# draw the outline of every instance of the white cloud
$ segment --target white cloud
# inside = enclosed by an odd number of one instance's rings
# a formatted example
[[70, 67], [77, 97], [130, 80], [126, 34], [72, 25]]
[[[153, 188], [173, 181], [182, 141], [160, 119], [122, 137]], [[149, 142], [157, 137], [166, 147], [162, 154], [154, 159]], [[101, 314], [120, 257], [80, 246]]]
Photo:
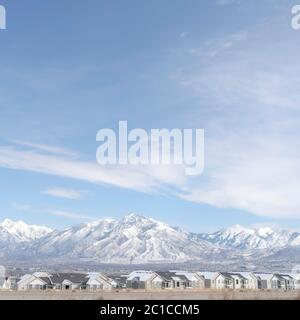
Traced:
[[56, 197], [70, 199], [75, 200], [82, 199], [86, 193], [86, 191], [75, 190], [60, 188], [51, 188], [53, 189], [48, 189], [41, 192], [43, 194], [44, 194]]
[[79, 155], [73, 151], [70, 150], [65, 148], [43, 144], [34, 143], [26, 141], [16, 140], [11, 141], [15, 144], [22, 146], [28, 147], [44, 152], [51, 154], [67, 156], [72, 157], [76, 157]]
[[221, 38], [217, 38], [211, 39], [207, 41], [200, 46], [189, 48], [188, 52], [190, 55], [199, 57], [203, 61], [209, 63], [211, 58], [216, 58], [225, 54], [231, 53], [239, 49], [239, 46], [243, 45], [245, 41], [247, 41], [248, 36], [248, 32], [244, 31], [240, 31], [233, 34], [225, 36]]
[[12, 206], [13, 209], [19, 211], [29, 211], [31, 208], [31, 206], [23, 204], [15, 203], [13, 203]]
[[298, 193], [300, 186], [300, 151], [298, 147], [300, 135], [300, 111], [299, 107], [300, 95], [300, 66], [298, 62], [299, 42], [294, 41], [295, 34], [289, 32], [278, 23], [273, 21], [273, 25], [280, 28], [271, 30], [262, 26], [248, 33], [247, 41], [240, 43], [238, 49], [206, 60], [205, 65], [199, 64], [195, 72], [188, 72], [182, 76], [180, 83], [199, 96], [199, 109], [191, 115], [195, 124], [199, 118], [206, 123], [206, 162], [205, 175], [195, 181], [191, 181], [180, 196], [186, 200], [209, 204], [223, 208], [239, 208], [263, 216], [282, 218], [300, 218], [300, 199]]
[[185, 175], [184, 167], [164, 165], [158, 165], [152, 166], [148, 165], [138, 166], [123, 165], [101, 166], [96, 163], [96, 159], [93, 161], [85, 161], [61, 155], [54, 155], [43, 152], [39, 149], [30, 148], [26, 149], [20, 149], [15, 146], [0, 146], [0, 166], [6, 168], [17, 170], [29, 171], [69, 178], [77, 179], [97, 184], [104, 184], [111, 185], [123, 188], [131, 189], [142, 192], [152, 192], [161, 191], [169, 187], [179, 186], [183, 184], [186, 178]]
[[[225, 145], [220, 142], [216, 144], [220, 149], [211, 151], [213, 155], [220, 158], [208, 169], [206, 174], [208, 181], [204, 186], [200, 185], [189, 188], [187, 193], [181, 196], [186, 200], [205, 203], [222, 208], [237, 208], [252, 212], [262, 216], [274, 217], [295, 218], [299, 217], [300, 199], [298, 195], [300, 184], [299, 156], [285, 155], [285, 150], [279, 146], [278, 150], [270, 146], [266, 143], [260, 144], [258, 141], [256, 147], [242, 147], [243, 142], [237, 144], [226, 137], [224, 140]], [[224, 150], [230, 144], [228, 153]], [[243, 144], [247, 144], [251, 140], [245, 140]], [[235, 149], [231, 143], [235, 144]]]
[[44, 212], [49, 214], [52, 215], [66, 218], [71, 219], [86, 221], [94, 221], [95, 219], [94, 217], [90, 217], [90, 216], [78, 213], [68, 211], [60, 210], [51, 210], [47, 209], [49, 210], [44, 210]]
[[63, 210], [56, 209], [42, 208], [36, 208], [30, 205], [25, 204], [13, 203], [12, 208], [16, 210], [24, 213], [25, 212], [37, 214], [50, 214], [50, 215], [62, 217], [70, 219], [85, 221], [94, 221], [95, 217], [88, 216], [88, 215], [76, 212]]

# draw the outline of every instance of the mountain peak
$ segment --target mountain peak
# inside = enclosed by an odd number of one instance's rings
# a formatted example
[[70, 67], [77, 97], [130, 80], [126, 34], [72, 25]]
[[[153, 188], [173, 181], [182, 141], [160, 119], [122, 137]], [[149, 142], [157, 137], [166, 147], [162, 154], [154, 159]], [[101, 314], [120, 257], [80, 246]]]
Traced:
[[230, 230], [234, 232], [242, 232], [251, 230], [244, 227], [239, 224], [236, 224], [227, 229], [228, 230]]
[[220, 245], [224, 247], [228, 247], [245, 250], [266, 249], [281, 248], [293, 244], [300, 242], [300, 238], [290, 232], [283, 230], [274, 230], [270, 227], [266, 227], [246, 228], [240, 225], [234, 225], [234, 226], [224, 229], [212, 234], [205, 234], [201, 237], [217, 245]]
[[0, 225], [1, 228], [14, 240], [18, 242], [29, 241], [41, 238], [52, 231], [51, 229], [43, 226], [29, 225], [22, 221], [14, 221], [10, 219], [6, 218]]
[[[7, 218], [6, 219], [5, 218], [1, 224], [0, 222], [0, 226], [4, 226], [3, 227], [7, 226], [11, 226], [15, 224], [16, 223], [18, 223], [14, 221]], [[19, 222], [21, 222], [20, 220]]]
[[150, 220], [150, 219], [143, 216], [143, 215], [132, 213], [128, 213], [130, 214], [125, 215], [122, 220], [123, 222], [128, 223], [134, 223], [140, 221]]
[[231, 235], [234, 236], [242, 233], [247, 234], [254, 234], [255, 232], [254, 230], [246, 228], [238, 224], [237, 224], [225, 229], [223, 229], [223, 233], [227, 235]]
[[138, 263], [171, 262], [183, 262], [201, 258], [201, 252], [204, 256], [206, 250], [210, 250], [213, 246], [199, 239], [197, 242], [190, 240], [188, 234], [180, 230], [177, 230], [161, 222], [143, 216], [138, 214], [131, 213], [116, 221], [99, 227], [94, 227], [86, 224], [65, 230], [56, 232], [36, 243], [35, 249], [39, 257], [51, 257], [64, 259], [71, 258], [81, 258], [109, 263]]

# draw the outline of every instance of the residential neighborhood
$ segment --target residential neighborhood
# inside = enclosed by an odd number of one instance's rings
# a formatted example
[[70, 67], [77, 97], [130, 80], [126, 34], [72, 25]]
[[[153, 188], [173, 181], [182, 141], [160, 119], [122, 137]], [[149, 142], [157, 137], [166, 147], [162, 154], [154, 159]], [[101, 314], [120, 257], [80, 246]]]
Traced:
[[124, 290], [143, 290], [147, 291], [156, 290], [217, 290], [281, 290], [285, 291], [294, 290], [300, 290], [300, 274], [274, 273], [242, 272], [234, 272], [182, 271], [178, 270], [164, 271], [138, 270], [128, 273], [111, 274], [100, 272], [65, 272], [61, 273], [41, 272], [36, 272], [18, 277], [14, 276], [5, 277], [0, 285], [2, 290], [15, 291], [49, 290], [60, 291], [101, 291]]

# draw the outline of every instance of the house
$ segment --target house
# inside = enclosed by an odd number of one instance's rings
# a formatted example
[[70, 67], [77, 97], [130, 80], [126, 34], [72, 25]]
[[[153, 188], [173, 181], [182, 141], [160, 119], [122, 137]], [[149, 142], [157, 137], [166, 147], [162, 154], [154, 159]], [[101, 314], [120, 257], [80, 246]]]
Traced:
[[113, 281], [104, 275], [100, 273], [90, 273], [87, 275], [88, 279], [88, 280], [86, 284], [86, 289], [91, 291], [102, 290], [111, 290], [114, 286], [114, 285]]
[[[179, 276], [181, 275], [176, 276], [175, 272], [165, 271], [157, 271], [155, 272], [161, 281], [161, 288], [164, 289], [184, 288], [185, 284], [185, 282], [188, 280], [183, 276]], [[153, 279], [156, 281], [157, 281], [157, 279]]]
[[[204, 279], [197, 275], [193, 275], [190, 273], [181, 271], [156, 271], [157, 277], [160, 277], [159, 278], [161, 282], [161, 288], [164, 289], [183, 289], [190, 288], [193, 286], [193, 282], [195, 286], [200, 285], [197, 283], [202, 281], [203, 287], [204, 285]], [[158, 279], [154, 279], [155, 282]]]
[[288, 274], [293, 278], [294, 282], [294, 289], [296, 290], [300, 290], [300, 273], [291, 273], [293, 274]]
[[23, 276], [22, 276], [18, 282], [17, 283], [17, 288], [19, 291], [34, 290], [44, 290], [48, 288], [50, 286], [51, 288], [51, 281], [46, 277], [39, 277], [33, 274], [27, 274]]
[[295, 279], [291, 276], [288, 274], [279, 274], [278, 277], [279, 275], [282, 279], [282, 283], [281, 281], [282, 284], [281, 289], [288, 290], [295, 290]]
[[231, 275], [230, 273], [223, 272], [219, 272], [221, 273], [218, 273], [214, 280], [215, 284], [215, 288], [218, 289], [234, 289], [234, 279]]
[[152, 286], [153, 288], [162, 289], [171, 289], [174, 287], [173, 280], [168, 271], [165, 272], [161, 271], [157, 271], [155, 272], [156, 276], [152, 281]]
[[189, 287], [189, 279], [184, 274], [180, 274], [174, 273], [171, 277], [173, 281], [173, 288], [176, 289], [184, 289], [188, 287]]
[[216, 276], [220, 273], [216, 272], [197, 272], [197, 275], [204, 278], [204, 287], [208, 289], [212, 289], [217, 287], [215, 285], [215, 280]]
[[273, 274], [265, 273], [255, 273], [258, 279], [258, 288], [263, 290], [264, 289], [272, 289], [273, 285], [272, 284], [272, 279], [274, 275]]
[[235, 273], [229, 272], [231, 273], [227, 273], [232, 277], [233, 281], [233, 288], [236, 289], [245, 289], [247, 286], [247, 280], [244, 276], [239, 273]]
[[[165, 279], [159, 275], [155, 272], [155, 276], [151, 281], [151, 288], [154, 289], [162, 289], [166, 287], [166, 286], [169, 287], [169, 284], [166, 284], [166, 279]], [[171, 289], [171, 286], [170, 287]]]
[[87, 288], [87, 283], [89, 279], [88, 274], [82, 273], [56, 273], [51, 275], [49, 278], [51, 282], [52, 287], [55, 289], [62, 290], [82, 290]]
[[153, 284], [152, 285], [152, 280], [156, 278], [157, 274], [155, 272], [151, 271], [145, 271], [142, 270], [138, 271], [134, 271], [129, 274], [127, 278], [126, 285], [127, 288], [138, 289], [151, 289]]
[[251, 290], [257, 290], [258, 288], [258, 280], [257, 276], [253, 273], [249, 272], [238, 272], [247, 280], [246, 283], [245, 288]]
[[268, 290], [275, 289], [285, 289], [285, 279], [280, 276], [279, 274], [261, 273], [255, 273], [258, 279], [258, 288], [261, 289], [270, 289]]
[[205, 280], [204, 276], [200, 275], [195, 272], [177, 271], [175, 271], [175, 274], [178, 275], [184, 275], [187, 280], [186, 284], [186, 288], [192, 288], [196, 289], [197, 288], [201, 288], [201, 289], [205, 288]]
[[[278, 274], [274, 274], [274, 277], [272, 281], [273, 281], [274, 287], [276, 290], [276, 284], [278, 289], [282, 289], [286, 290], [287, 285], [287, 281], [286, 280], [282, 275], [277, 273]], [[274, 283], [277, 281], [277, 284]]]
[[110, 279], [112, 286], [117, 289], [123, 289], [127, 287], [126, 285], [128, 275], [120, 274], [109, 274], [105, 276]]

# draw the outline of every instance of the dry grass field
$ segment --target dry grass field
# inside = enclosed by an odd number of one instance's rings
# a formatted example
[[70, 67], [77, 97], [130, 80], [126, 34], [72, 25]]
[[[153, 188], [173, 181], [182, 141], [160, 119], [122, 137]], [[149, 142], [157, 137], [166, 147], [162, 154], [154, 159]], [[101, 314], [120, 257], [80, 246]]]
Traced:
[[78, 291], [74, 292], [47, 291], [43, 292], [32, 291], [30, 292], [0, 291], [0, 300], [190, 300], [267, 300], [300, 300], [300, 291], [290, 291], [286, 292], [282, 291], [243, 291], [221, 290], [216, 290], [166, 291], [149, 291], [133, 290], [135, 291], [119, 290], [121, 291], [103, 292], [82, 292]]

